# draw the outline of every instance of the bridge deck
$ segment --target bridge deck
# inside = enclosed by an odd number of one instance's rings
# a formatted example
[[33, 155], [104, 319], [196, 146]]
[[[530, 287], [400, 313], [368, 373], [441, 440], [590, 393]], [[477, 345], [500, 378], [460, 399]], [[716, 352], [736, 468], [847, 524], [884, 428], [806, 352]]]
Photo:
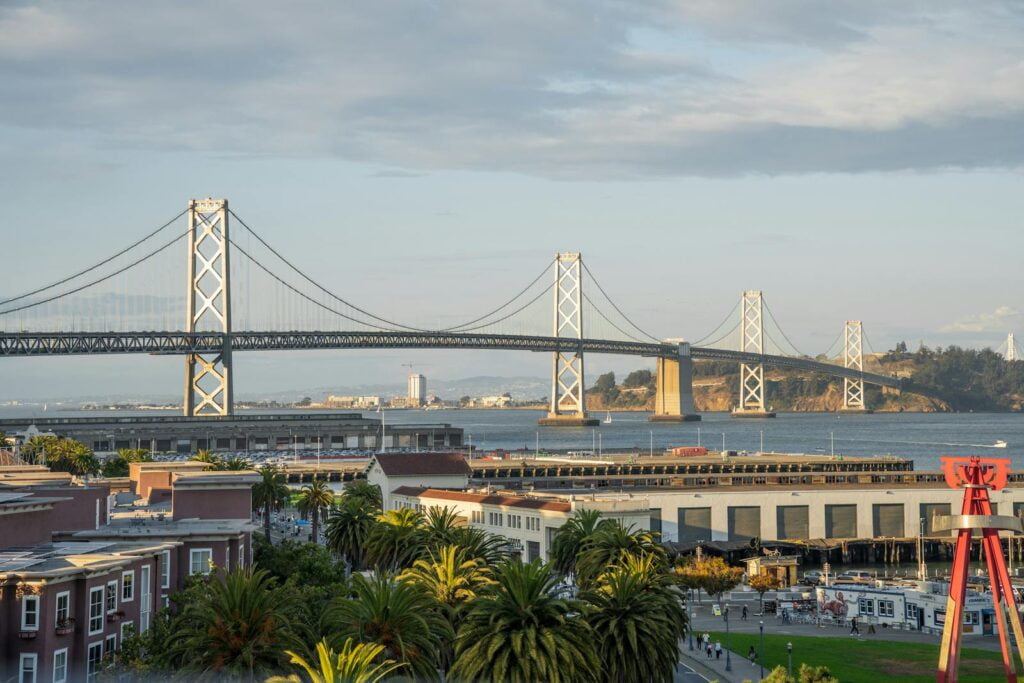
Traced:
[[[172, 332], [46, 333], [38, 332], [0, 333], [0, 356], [36, 356], [140, 353], [161, 354], [216, 353], [223, 349], [229, 336], [232, 352], [247, 351], [335, 349], [480, 349], [544, 352], [575, 352], [674, 358], [678, 353], [677, 345], [628, 341], [534, 336], [433, 332], [234, 332], [229, 334]], [[705, 347], [691, 347], [692, 358], [730, 361], [806, 370], [838, 377], [861, 378], [868, 383], [892, 387], [902, 387], [900, 378], [854, 370], [805, 358], [760, 354]]]

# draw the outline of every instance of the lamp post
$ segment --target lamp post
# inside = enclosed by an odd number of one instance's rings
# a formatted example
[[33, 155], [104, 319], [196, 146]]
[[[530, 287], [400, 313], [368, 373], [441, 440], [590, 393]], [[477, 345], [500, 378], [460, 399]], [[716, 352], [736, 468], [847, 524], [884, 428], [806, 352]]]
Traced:
[[684, 608], [687, 618], [687, 625], [689, 648], [691, 652], [694, 650], [693, 639], [693, 634], [692, 632], [693, 628], [692, 619], [689, 614], [689, 609], [687, 604]]
[[792, 656], [793, 646], [792, 642], [787, 642], [788, 664], [788, 674], [791, 679], [793, 677]]
[[728, 673], [732, 671], [731, 662], [731, 639], [729, 623], [729, 608], [727, 605], [724, 611], [724, 616], [726, 628], [726, 660], [725, 669]]
[[764, 634], [764, 621], [760, 619], [759, 623], [760, 639], [760, 650], [758, 658], [760, 666], [760, 678], [763, 679], [764, 677], [764, 642], [763, 638]]

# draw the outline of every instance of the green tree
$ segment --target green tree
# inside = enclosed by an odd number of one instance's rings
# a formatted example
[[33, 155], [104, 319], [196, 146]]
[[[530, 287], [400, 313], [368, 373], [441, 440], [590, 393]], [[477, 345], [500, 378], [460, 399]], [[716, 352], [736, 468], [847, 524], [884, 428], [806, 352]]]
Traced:
[[346, 485], [342, 493], [342, 499], [356, 499], [364, 501], [371, 509], [375, 510], [379, 513], [382, 507], [382, 495], [379, 487], [364, 480], [357, 480]]
[[644, 369], [631, 372], [623, 381], [623, 386], [630, 388], [635, 388], [649, 386], [653, 386], [655, 379], [653, 373], [649, 370]]
[[255, 509], [263, 509], [265, 540], [270, 543], [271, 515], [272, 511], [279, 510], [285, 502], [289, 500], [290, 490], [286, 483], [284, 475], [275, 467], [268, 465], [259, 469], [260, 481], [253, 485], [252, 496], [252, 503]]
[[465, 522], [460, 518], [455, 508], [447, 507], [430, 506], [424, 516], [423, 530], [425, 542], [429, 548], [437, 548], [452, 544], [458, 529], [464, 526]]
[[449, 626], [428, 594], [418, 586], [405, 582], [396, 582], [391, 575], [381, 572], [368, 579], [361, 574], [354, 574], [352, 584], [354, 599], [338, 597], [331, 601], [325, 619], [331, 633], [328, 642], [338, 647], [347, 640], [378, 645], [384, 648], [382, 656], [408, 665], [416, 680], [436, 680], [440, 653], [452, 636]]
[[43, 435], [31, 437], [23, 443], [20, 449], [20, 453], [23, 460], [29, 464], [45, 464], [45, 453], [48, 447], [58, 442], [59, 438], [55, 436]]
[[239, 471], [251, 469], [251, 464], [243, 458], [238, 456], [234, 456], [226, 460], [222, 460], [221, 469], [228, 471]]
[[765, 592], [778, 589], [782, 584], [774, 574], [760, 574], [749, 578], [748, 583], [751, 589], [755, 590], [759, 594], [760, 611], [762, 614], [764, 610], [763, 603], [763, 597]]
[[600, 660], [595, 650], [593, 631], [581, 615], [585, 605], [578, 601], [559, 597], [558, 576], [549, 566], [537, 561], [527, 564], [512, 560], [503, 564], [496, 573], [496, 584], [471, 603], [455, 641], [455, 661], [450, 673], [453, 679], [469, 681], [517, 682], [544, 681], [551, 683], [587, 682], [599, 679]]
[[287, 660], [285, 651], [298, 649], [302, 644], [301, 637], [295, 630], [290, 616], [289, 593], [278, 589], [277, 582], [264, 571], [241, 570], [229, 573], [218, 572], [198, 586], [199, 598], [187, 603], [174, 621], [175, 636], [170, 645], [171, 657], [191, 677], [217, 678], [238, 677], [251, 680], [282, 669]]
[[48, 443], [45, 448], [45, 463], [49, 470], [67, 472], [79, 476], [98, 474], [101, 470], [101, 465], [91, 448], [74, 439], [59, 439]]
[[578, 557], [584, 544], [595, 532], [612, 524], [611, 520], [602, 519], [599, 511], [588, 509], [578, 509], [571, 518], [558, 529], [552, 541], [551, 550], [551, 559], [554, 569], [567, 577], [575, 572]]
[[119, 449], [114, 457], [107, 460], [103, 463], [102, 472], [104, 477], [125, 477], [129, 476], [129, 465], [133, 462], [148, 462], [154, 460], [147, 449], [136, 448], [138, 449]]
[[216, 470], [220, 470], [224, 468], [224, 463], [223, 459], [215, 455], [208, 449], [199, 449], [195, 455], [190, 458], [191, 461], [204, 463], [210, 465], [210, 468]]
[[321, 478], [315, 478], [310, 484], [303, 487], [298, 499], [297, 507], [300, 512], [310, 518], [313, 543], [319, 543], [319, 536], [320, 524], [326, 512], [334, 503], [334, 494], [326, 481]]
[[668, 683], [673, 680], [679, 656], [678, 643], [686, 634], [688, 626], [678, 593], [670, 587], [668, 578], [650, 554], [638, 557], [630, 556], [600, 577], [597, 588], [583, 593], [582, 597], [593, 609], [586, 612], [588, 621], [595, 635], [597, 652], [601, 660], [602, 678], [620, 683]]
[[610, 523], [602, 525], [595, 532], [584, 539], [580, 547], [576, 562], [576, 580], [581, 589], [591, 586], [601, 573], [631, 557], [649, 556], [660, 570], [666, 565], [665, 550], [656, 540], [657, 533], [636, 529], [632, 526], [626, 528], [616, 520], [609, 520]]
[[351, 568], [360, 569], [364, 566], [366, 543], [371, 531], [377, 523], [377, 509], [368, 504], [366, 498], [343, 496], [340, 503], [329, 510], [326, 522], [325, 534], [327, 546], [344, 559]]
[[[326, 641], [322, 640], [316, 646], [317, 661], [313, 663], [308, 662], [301, 656], [292, 652], [287, 653], [291, 658], [291, 664], [301, 669], [312, 683], [380, 683], [396, 672], [406, 668], [405, 664], [381, 657], [385, 649], [379, 645], [356, 643], [350, 639], [345, 641], [340, 652], [336, 652], [327, 645]], [[304, 679], [294, 674], [288, 676], [277, 676], [267, 679], [266, 683], [303, 683]]]
[[781, 666], [776, 667], [763, 679], [764, 683], [839, 683], [838, 679], [832, 676], [828, 668], [824, 666], [812, 667], [805, 664], [801, 664], [796, 678], [789, 676], [787, 670]]
[[388, 510], [378, 517], [366, 540], [365, 553], [366, 561], [378, 570], [396, 572], [413, 564], [425, 550], [424, 543], [425, 537], [423, 532], [424, 518], [422, 514], [412, 509]]
[[736, 587], [741, 581], [743, 570], [737, 567], [730, 567], [721, 557], [704, 557], [700, 560], [693, 559], [675, 568], [674, 572], [679, 583], [689, 588], [699, 589], [716, 598], [720, 601], [723, 593]]
[[595, 382], [594, 389], [601, 393], [607, 393], [616, 388], [615, 372], [609, 372], [599, 376]]
[[257, 535], [254, 539], [254, 561], [257, 567], [266, 571], [282, 584], [293, 577], [299, 585], [306, 586], [344, 588], [347, 580], [344, 567], [332, 557], [331, 552], [322, 546], [285, 540], [275, 546]]
[[487, 566], [494, 567], [508, 558], [508, 542], [504, 537], [490, 533], [477, 527], [465, 526], [454, 530], [451, 535], [451, 543], [465, 551], [466, 557], [478, 560]]

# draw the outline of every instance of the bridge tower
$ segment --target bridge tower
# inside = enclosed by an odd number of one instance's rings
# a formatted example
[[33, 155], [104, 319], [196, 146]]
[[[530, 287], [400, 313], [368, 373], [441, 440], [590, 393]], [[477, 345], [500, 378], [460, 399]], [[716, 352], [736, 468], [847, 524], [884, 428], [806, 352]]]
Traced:
[[844, 335], [844, 367], [858, 371], [862, 375], [856, 378], [844, 377], [843, 412], [867, 412], [864, 397], [863, 360], [863, 339], [862, 322], [858, 320], [854, 321], [849, 320], [845, 322]]
[[580, 252], [558, 253], [555, 260], [554, 283], [553, 337], [576, 340], [574, 351], [556, 351], [553, 355], [553, 363], [551, 401], [548, 415], [537, 422], [544, 426], [597, 426], [600, 420], [587, 417], [584, 390], [584, 362], [582, 349], [583, 323], [582, 261]]
[[1005, 358], [1006, 361], [1014, 361], [1018, 360], [1016, 350], [1014, 337], [1014, 333], [1010, 332], [1007, 336], [1007, 350]]
[[228, 203], [226, 199], [190, 199], [188, 213], [188, 274], [186, 308], [186, 333], [216, 332], [224, 335], [223, 347], [215, 354], [190, 353], [186, 356], [184, 410], [184, 416], [223, 416], [233, 414], [231, 362], [231, 330], [228, 225]]
[[656, 391], [654, 412], [648, 419], [652, 422], [671, 422], [700, 421], [701, 417], [695, 410], [692, 385], [693, 367], [690, 344], [680, 339], [669, 339], [664, 342], [677, 346], [677, 354], [673, 357], [658, 357], [656, 368]]
[[[731, 413], [735, 417], [775, 417], [775, 413], [768, 411], [765, 404], [764, 363], [740, 363], [740, 398], [738, 408]], [[763, 296], [761, 290], [747, 290], [742, 293], [740, 312], [740, 352], [763, 355]]]

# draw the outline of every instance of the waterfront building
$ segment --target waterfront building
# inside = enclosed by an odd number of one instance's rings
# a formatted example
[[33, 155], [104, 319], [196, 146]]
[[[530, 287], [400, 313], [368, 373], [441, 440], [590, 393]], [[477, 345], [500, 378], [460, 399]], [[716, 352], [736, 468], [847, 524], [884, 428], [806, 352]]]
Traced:
[[421, 406], [425, 403], [427, 395], [426, 380], [424, 375], [416, 373], [410, 373], [408, 376], [408, 384], [407, 399], [409, 407], [416, 407]]
[[463, 456], [458, 453], [382, 453], [372, 456], [365, 468], [365, 478], [369, 483], [379, 487], [382, 495], [382, 506], [384, 510], [394, 509], [391, 501], [392, 493], [400, 487], [417, 486], [441, 489], [463, 490], [467, 487], [471, 469]]
[[462, 446], [462, 429], [446, 424], [424, 424], [382, 425], [381, 419], [354, 413], [330, 413], [301, 411], [274, 414], [246, 413], [227, 416], [211, 416], [198, 419], [177, 415], [129, 416], [112, 411], [110, 416], [90, 417], [0, 418], [0, 431], [16, 435], [22, 442], [34, 434], [48, 433], [81, 441], [99, 453], [115, 451], [122, 448], [143, 448], [155, 453], [193, 453], [201, 449], [224, 452], [269, 451], [289, 451], [317, 449], [376, 450], [383, 444], [386, 448], [457, 448]]
[[381, 404], [381, 398], [378, 396], [342, 396], [328, 395], [324, 403], [325, 407], [347, 409], [377, 409]]

